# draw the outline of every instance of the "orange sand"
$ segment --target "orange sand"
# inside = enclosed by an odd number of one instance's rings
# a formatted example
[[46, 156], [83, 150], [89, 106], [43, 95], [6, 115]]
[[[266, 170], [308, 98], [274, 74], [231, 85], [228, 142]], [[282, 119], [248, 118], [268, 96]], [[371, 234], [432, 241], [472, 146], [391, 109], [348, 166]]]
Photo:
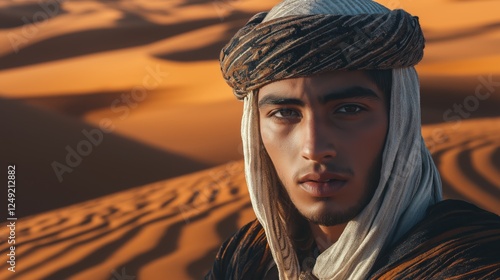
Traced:
[[[220, 74], [217, 58], [221, 47], [254, 13], [268, 9], [278, 1], [145, 1], [65, 1], [60, 5], [45, 9], [35, 0], [0, 2], [0, 116], [2, 167], [14, 162], [18, 168], [17, 273], [8, 272], [5, 259], [9, 244], [1, 242], [0, 279], [117, 279], [126, 274], [140, 279], [199, 279], [208, 270], [221, 243], [242, 225], [254, 218], [244, 181], [239, 133], [242, 104], [235, 100]], [[499, 4], [493, 1], [439, 0], [404, 1], [380, 0], [391, 8], [402, 8], [419, 17], [426, 37], [425, 59], [416, 67], [421, 76], [423, 134], [441, 173], [445, 197], [467, 200], [500, 215], [500, 65], [498, 17]], [[103, 123], [112, 128], [82, 161], [59, 181], [51, 165], [55, 160], [64, 164], [68, 146], [75, 149], [85, 138], [81, 132], [98, 129]], [[456, 104], [472, 107], [462, 117], [455, 113], [442, 115]], [[32, 22], [35, 14], [40, 18], [57, 10], [49, 20], [30, 24], [23, 22], [23, 17]], [[0, 238], [7, 236], [5, 223], [1, 223]]]

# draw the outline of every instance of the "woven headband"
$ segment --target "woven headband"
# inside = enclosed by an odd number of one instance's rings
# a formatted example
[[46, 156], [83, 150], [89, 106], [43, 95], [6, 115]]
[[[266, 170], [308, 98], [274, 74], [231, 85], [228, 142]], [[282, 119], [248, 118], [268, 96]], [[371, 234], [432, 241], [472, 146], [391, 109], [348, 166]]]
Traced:
[[311, 75], [334, 70], [354, 70], [389, 69], [416, 65], [422, 58], [425, 41], [418, 21], [418, 17], [414, 17], [402, 10], [394, 10], [388, 13], [380, 14], [341, 15], [323, 15], [289, 16], [278, 18], [262, 23], [267, 13], [258, 13], [241, 29], [235, 35], [222, 50], [220, 56], [221, 70], [226, 81], [233, 89], [237, 99], [243, 99], [247, 93], [271, 82], [284, 79]]

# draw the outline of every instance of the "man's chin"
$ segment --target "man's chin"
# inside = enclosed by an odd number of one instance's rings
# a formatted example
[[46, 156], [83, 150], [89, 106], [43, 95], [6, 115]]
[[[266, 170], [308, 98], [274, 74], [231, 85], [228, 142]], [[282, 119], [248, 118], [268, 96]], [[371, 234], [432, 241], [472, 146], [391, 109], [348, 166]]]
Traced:
[[308, 216], [304, 216], [308, 221], [314, 224], [324, 226], [333, 226], [346, 223], [351, 220], [355, 217], [345, 216], [347, 215], [332, 213], [334, 214], [320, 214]]
[[326, 226], [333, 226], [346, 223], [355, 218], [362, 210], [364, 206], [356, 205], [353, 207], [349, 207], [346, 209], [331, 209], [326, 205], [321, 205], [316, 207], [316, 209], [309, 209], [309, 211], [303, 209], [299, 211], [304, 218], [310, 222], [317, 225]]

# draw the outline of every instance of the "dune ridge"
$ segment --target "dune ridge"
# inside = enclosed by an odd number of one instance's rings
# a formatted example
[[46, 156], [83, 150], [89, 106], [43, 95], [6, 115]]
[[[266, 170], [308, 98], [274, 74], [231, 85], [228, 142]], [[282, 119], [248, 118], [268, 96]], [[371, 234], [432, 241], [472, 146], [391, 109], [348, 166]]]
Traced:
[[[251, 218], [250, 204], [244, 183], [244, 177], [241, 163], [230, 163], [219, 167], [169, 180], [147, 185], [53, 211], [20, 219], [17, 223], [17, 254], [22, 261], [22, 269], [15, 273], [16, 279], [109, 279], [114, 269], [126, 268], [127, 273], [138, 276], [142, 279], [152, 279], [152, 275], [162, 278], [157, 269], [165, 269], [165, 262], [173, 271], [168, 273], [175, 273], [180, 268], [179, 264], [173, 264], [171, 260], [181, 260], [180, 256], [192, 255], [204, 259], [202, 267], [206, 269], [206, 263], [213, 258], [213, 254], [221, 243], [227, 236], [227, 231], [234, 231]], [[6, 268], [6, 264], [2, 264], [0, 270], [0, 279], [11, 279], [12, 275]], [[207, 233], [206, 239], [189, 238], [200, 233], [199, 227], [204, 228]], [[0, 250], [2, 254], [7, 251], [8, 244], [2, 243]], [[191, 245], [191, 253], [180, 249]], [[186, 272], [181, 270], [178, 275], [182, 275]]]
[[[163, 279], [167, 275], [173, 279], [200, 279], [208, 270], [221, 243], [243, 225], [255, 218], [250, 202], [245, 182], [242, 161], [235, 161], [221, 166], [171, 179], [157, 182], [41, 214], [19, 219], [19, 255], [24, 267], [16, 275], [16, 279], [111, 279], [115, 273], [135, 276], [139, 279]], [[443, 179], [445, 198], [462, 199], [499, 214], [500, 196], [499, 164], [500, 160], [500, 118], [463, 120], [458, 128], [456, 123], [423, 126], [423, 135], [429, 146]], [[12, 279], [6, 270], [3, 263], [0, 267], [0, 279]], [[6, 252], [6, 244], [1, 244], [0, 253]], [[436, 130], [443, 137], [435, 140]]]
[[[0, 141], [1, 167], [13, 162], [19, 166], [17, 242], [18, 270], [15, 274], [8, 271], [6, 261], [0, 262], [0, 279], [199, 279], [210, 267], [220, 244], [240, 227], [254, 218], [244, 180], [240, 134], [242, 103], [236, 100], [222, 78], [218, 61], [220, 48], [255, 13], [268, 10], [279, 1], [203, 0], [57, 1], [17, 0], [0, 2]], [[423, 136], [441, 173], [444, 197], [467, 200], [500, 215], [500, 74], [498, 1], [445, 0], [397, 1], [379, 0], [393, 9], [402, 8], [418, 16], [427, 40], [424, 58], [416, 67], [420, 75]], [[114, 124], [113, 131], [105, 135], [102, 143], [59, 183], [51, 167], [52, 161], [65, 161], [66, 146], [75, 147], [82, 139], [82, 130], [98, 129], [103, 121]], [[7, 226], [2, 216], [0, 238], [4, 240]], [[9, 246], [4, 241], [0, 245], [0, 255], [5, 256]], [[456, 106], [462, 106], [466, 111], [457, 112]]]

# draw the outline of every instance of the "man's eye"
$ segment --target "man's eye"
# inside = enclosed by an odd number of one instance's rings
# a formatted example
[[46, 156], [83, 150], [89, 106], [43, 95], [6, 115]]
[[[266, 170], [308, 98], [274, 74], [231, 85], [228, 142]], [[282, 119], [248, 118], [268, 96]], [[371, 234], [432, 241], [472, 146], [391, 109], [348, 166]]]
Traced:
[[336, 112], [346, 114], [356, 114], [365, 109], [360, 106], [352, 104], [348, 104], [350, 105], [345, 105], [339, 108]]
[[297, 111], [290, 109], [286, 109], [286, 108], [284, 109], [279, 109], [273, 112], [272, 115], [272, 116], [277, 118], [284, 119], [299, 118], [300, 116], [300, 115]]

